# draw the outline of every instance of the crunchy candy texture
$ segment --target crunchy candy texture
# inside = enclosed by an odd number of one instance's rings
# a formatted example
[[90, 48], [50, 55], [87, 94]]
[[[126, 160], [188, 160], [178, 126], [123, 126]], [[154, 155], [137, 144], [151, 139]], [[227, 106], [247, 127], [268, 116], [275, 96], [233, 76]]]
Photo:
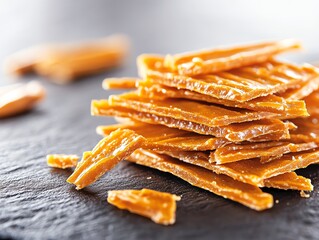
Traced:
[[301, 143], [292, 143], [290, 139], [285, 142], [276, 141], [274, 142], [250, 143], [240, 144], [228, 144], [230, 145], [220, 147], [216, 151], [211, 153], [211, 161], [215, 161], [217, 164], [221, 164], [254, 158], [260, 158], [261, 163], [265, 163], [279, 158], [285, 154], [293, 152], [300, 152], [309, 150], [317, 148], [319, 146], [315, 142]]
[[201, 101], [216, 104], [223, 105], [228, 107], [248, 109], [254, 111], [273, 112], [282, 114], [281, 118], [284, 119], [309, 116], [306, 106], [305, 102], [302, 100], [292, 100], [281, 97], [274, 95], [268, 95], [264, 97], [260, 97], [253, 99], [249, 101], [242, 102], [238, 102], [224, 99], [220, 99], [210, 96], [191, 91], [184, 89], [177, 89], [175, 88], [157, 84], [149, 84], [149, 82], [139, 82], [135, 83], [139, 85], [138, 90], [140, 96], [155, 99], [165, 99], [169, 98], [178, 99], [185, 99]]
[[72, 174], [67, 180], [70, 183], [75, 184], [77, 189], [81, 189], [91, 184], [101, 177], [105, 173], [110, 170], [117, 164], [126, 157], [130, 155], [133, 151], [142, 146], [143, 142], [145, 141], [143, 137], [130, 130], [120, 129], [113, 132], [108, 136], [101, 140], [94, 148], [91, 153], [86, 155], [78, 164], [75, 170]]
[[223, 164], [219, 164], [211, 163], [213, 171], [217, 172], [215, 173], [225, 174], [241, 181], [256, 185], [261, 186], [263, 181], [268, 178], [282, 174], [287, 172], [291, 172], [301, 168], [305, 168], [311, 164], [318, 163], [319, 161], [319, 150], [309, 150], [309, 151], [298, 153], [293, 153], [287, 154], [273, 161], [266, 163], [262, 163], [257, 159], [252, 159], [235, 162], [231, 163]]
[[128, 89], [135, 88], [138, 83], [138, 79], [134, 78], [107, 78], [109, 79], [105, 79], [102, 84], [103, 88], [107, 90], [110, 89]]
[[[227, 175], [239, 181], [243, 182], [260, 187], [270, 187], [282, 189], [303, 190], [307, 189], [312, 190], [313, 187], [310, 180], [297, 175], [291, 172], [287, 172], [268, 178], [264, 179], [260, 182], [256, 183], [248, 179], [244, 178], [245, 173], [238, 172], [236, 178], [226, 170], [223, 174]], [[210, 170], [214, 172], [219, 173], [219, 171], [216, 171], [216, 165], [209, 163], [209, 154], [206, 152], [196, 152], [192, 151], [188, 152], [178, 151], [174, 152], [172, 151], [162, 152], [162, 153], [190, 164], [194, 165]]]
[[205, 135], [212, 135], [216, 137], [225, 138], [230, 141], [237, 142], [253, 140], [257, 137], [260, 142], [265, 135], [268, 140], [270, 136], [269, 134], [277, 133], [281, 136], [276, 136], [275, 140], [289, 138], [289, 129], [292, 125], [289, 123], [285, 123], [277, 119], [267, 119], [251, 122], [234, 124], [218, 127], [213, 127], [189, 121], [181, 120], [149, 113], [145, 113], [129, 109], [124, 107], [112, 106], [109, 105], [108, 101], [102, 100], [93, 100], [91, 106], [91, 114], [95, 116], [107, 116], [127, 117], [139, 121], [152, 124], [161, 124], [173, 128], [177, 128], [182, 130], [194, 132]]
[[181, 198], [178, 196], [168, 193], [160, 192], [152, 190], [146, 189], [140, 190], [120, 190], [108, 191], [108, 196], [107, 201], [111, 204], [121, 209], [124, 209], [129, 211], [149, 218], [156, 223], [166, 225], [170, 225], [175, 223], [176, 200], [178, 202]]
[[195, 186], [214, 193], [225, 198], [229, 198], [246, 206], [259, 211], [273, 207], [273, 197], [269, 194], [263, 192], [257, 187], [234, 180], [226, 175], [216, 174], [208, 170], [179, 161], [172, 158], [149, 151], [143, 150], [137, 150], [127, 159], [130, 161], [142, 165], [157, 169], [164, 172], [168, 172], [182, 179]]
[[[182, 99], [168, 99], [158, 100], [140, 97], [136, 92], [130, 92], [119, 95], [113, 95], [108, 98], [110, 106], [116, 106], [123, 107], [142, 112], [149, 113], [181, 120], [189, 121], [209, 126], [223, 126], [235, 123], [247, 122], [249, 121], [273, 118], [287, 118], [287, 114], [274, 113], [268, 112], [255, 111], [240, 109], [231, 109], [224, 107], [206, 103], [186, 100]], [[293, 115], [293, 117], [297, 117], [301, 115]]]
[[133, 122], [128, 123], [124, 123], [112, 125], [104, 126], [99, 126], [96, 131], [101, 135], [106, 136], [116, 129], [128, 129], [132, 130], [138, 134], [141, 135], [147, 139], [147, 147], [150, 149], [164, 151], [200, 151], [213, 150], [226, 144], [231, 143], [225, 139], [221, 138], [216, 138], [212, 136], [201, 135], [196, 133], [189, 132], [173, 128], [169, 128], [165, 126], [161, 125], [156, 125], [141, 123]]
[[163, 58], [158, 56], [146, 55], [141, 55], [138, 59], [139, 72], [146, 82], [151, 81], [147, 84], [155, 83], [177, 88], [184, 89], [221, 99], [240, 102], [245, 102], [260, 97], [269, 95], [275, 93], [285, 91], [288, 89], [293, 88], [306, 81], [313, 78], [318, 77], [318, 71], [315, 67], [305, 66], [297, 66], [272, 60], [268, 62], [257, 65], [232, 70], [228, 72], [224, 72], [208, 75], [202, 75], [194, 77], [181, 76], [163, 67]]
[[77, 165], [79, 158], [77, 155], [56, 154], [55, 154], [51, 154], [53, 155], [47, 155], [47, 162], [48, 166], [62, 169], [75, 167]]
[[280, 41], [260, 43], [256, 44], [242, 45], [243, 46], [225, 48], [209, 49], [173, 55], [166, 55], [164, 64], [173, 70], [177, 70], [179, 74], [191, 76], [195, 75], [213, 73], [228, 70], [266, 61], [273, 56], [282, 52], [300, 48], [300, 42], [293, 40], [284, 40]]

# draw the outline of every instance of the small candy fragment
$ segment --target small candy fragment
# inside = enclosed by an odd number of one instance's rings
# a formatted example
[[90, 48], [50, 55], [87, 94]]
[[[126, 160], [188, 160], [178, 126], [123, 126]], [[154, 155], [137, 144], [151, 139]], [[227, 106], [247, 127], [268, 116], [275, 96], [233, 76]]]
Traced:
[[80, 158], [76, 155], [57, 154], [52, 154], [54, 155], [47, 155], [47, 162], [48, 166], [58, 168], [64, 169], [67, 168], [71, 168], [76, 166], [79, 159]]
[[148, 189], [144, 189], [140, 190], [120, 190], [108, 191], [108, 196], [107, 201], [111, 204], [121, 209], [124, 209], [129, 211], [149, 218], [156, 223], [166, 225], [170, 225], [175, 223], [176, 200], [178, 202], [181, 198], [173, 194], [156, 191]]

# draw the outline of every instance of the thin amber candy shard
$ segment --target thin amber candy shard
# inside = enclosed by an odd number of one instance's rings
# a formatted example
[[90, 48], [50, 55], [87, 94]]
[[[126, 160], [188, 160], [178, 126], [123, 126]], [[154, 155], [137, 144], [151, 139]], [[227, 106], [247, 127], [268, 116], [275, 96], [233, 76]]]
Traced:
[[209, 191], [225, 198], [227, 198], [240, 203], [248, 207], [260, 211], [273, 207], [273, 199], [272, 195], [263, 192], [257, 187], [237, 181], [223, 174], [216, 174], [208, 170], [179, 161], [170, 157], [153, 152], [139, 149], [132, 154], [127, 160], [142, 165], [157, 169], [164, 172], [168, 172], [178, 177], [195, 186]]
[[126, 157], [130, 155], [133, 151], [142, 146], [145, 141], [143, 137], [130, 130], [118, 129], [100, 141], [94, 148], [91, 153], [86, 155], [87, 157], [83, 158], [78, 164], [75, 170], [71, 176], [66, 180], [70, 183], [75, 184], [77, 189], [81, 189], [91, 184], [101, 177], [105, 173], [111, 169], [122, 160]]
[[156, 223], [166, 225], [170, 225], [175, 223], [176, 201], [180, 201], [180, 197], [173, 194], [146, 189], [140, 190], [120, 190], [108, 191], [108, 196], [107, 201], [111, 204], [121, 209], [124, 209], [129, 211], [149, 218]]
[[52, 155], [47, 155], [47, 162], [48, 166], [62, 169], [75, 167], [77, 165], [79, 158], [77, 155], [56, 154], [55, 154], [50, 154]]
[[245, 45], [234, 47], [209, 49], [173, 55], [167, 55], [164, 64], [168, 67], [179, 72], [179, 74], [191, 76], [195, 75], [211, 73], [224, 71], [266, 61], [273, 56], [282, 52], [300, 48], [300, 44], [298, 41], [286, 39], [286, 40]]

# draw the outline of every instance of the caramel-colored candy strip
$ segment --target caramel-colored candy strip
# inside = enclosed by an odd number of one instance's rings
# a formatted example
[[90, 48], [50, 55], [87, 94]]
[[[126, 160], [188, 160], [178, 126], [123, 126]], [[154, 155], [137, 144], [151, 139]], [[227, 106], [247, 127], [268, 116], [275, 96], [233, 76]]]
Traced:
[[15, 84], [10, 86], [0, 87], [0, 118], [10, 117], [30, 110], [35, 107], [38, 103], [44, 99], [46, 93], [44, 87], [38, 82], [33, 81], [25, 84]]
[[272, 195], [263, 192], [257, 187], [234, 180], [226, 175], [216, 174], [208, 170], [179, 161], [170, 157], [153, 152], [139, 149], [126, 159], [130, 161], [142, 165], [157, 169], [164, 172], [168, 172], [178, 177], [195, 186], [206, 190], [228, 199], [238, 202], [248, 207], [260, 211], [273, 207], [273, 199]]
[[282, 157], [270, 162], [266, 163], [262, 163], [257, 159], [252, 159], [229, 163], [225, 164], [221, 164], [211, 163], [214, 172], [230, 176], [235, 179], [246, 182], [251, 184], [261, 186], [264, 179], [279, 175], [287, 172], [291, 172], [301, 168], [304, 168], [311, 164], [319, 163], [319, 150], [310, 150], [310, 151], [298, 153], [292, 153], [284, 155]]
[[275, 93], [284, 91], [290, 88], [295, 88], [299, 84], [311, 78], [318, 76], [318, 71], [314, 68], [301, 66], [301, 67], [272, 60], [266, 63], [237, 69], [227, 72], [222, 72], [210, 75], [203, 75], [195, 77], [190, 77], [178, 75], [163, 67], [163, 58], [159, 56], [145, 55], [141, 55], [138, 59], [139, 72], [144, 81], [148, 81], [164, 85], [181, 89], [185, 89], [220, 99], [224, 99], [232, 101], [243, 102]]
[[305, 151], [319, 147], [315, 142], [303, 143], [293, 143], [288, 140], [286, 142], [282, 142], [278, 141], [272, 142], [248, 143], [240, 144], [230, 144], [219, 148], [211, 154], [211, 161], [214, 161], [218, 164], [223, 164], [247, 159], [256, 158], [260, 158], [261, 163], [265, 163], [279, 158], [285, 154], [292, 152], [300, 152]]
[[76, 155], [55, 154], [54, 154], [50, 155], [47, 155], [47, 165], [51, 167], [59, 168], [63, 169], [67, 168], [71, 168], [76, 166], [79, 159], [80, 158]]
[[122, 160], [129, 155], [135, 150], [140, 147], [141, 147], [145, 140], [143, 137], [130, 130], [119, 129], [113, 132], [108, 136], [101, 140], [93, 149], [91, 154], [84, 158], [78, 164], [75, 170], [72, 174], [66, 181], [70, 183], [75, 184], [77, 189], [81, 189], [91, 184], [101, 177], [105, 173], [111, 169]]
[[147, 139], [147, 145], [149, 149], [164, 151], [201, 151], [212, 150], [230, 143], [227, 139], [213, 137], [185, 131], [173, 128], [169, 128], [165, 126], [161, 125], [154, 125], [150, 124], [140, 123], [126, 123], [104, 126], [98, 126], [97, 131], [100, 135], [106, 136], [116, 129], [128, 129], [132, 130], [138, 134], [141, 135]]
[[7, 66], [8, 72], [15, 74], [23, 74], [29, 71], [35, 71], [38, 75], [48, 76], [52, 81], [63, 84], [80, 77], [92, 74], [120, 65], [123, 61], [128, 51], [129, 45], [127, 37], [120, 35], [115, 35], [106, 38], [82, 43], [72, 44], [53, 44], [37, 48], [33, 48], [34, 54], [37, 57], [32, 57], [32, 49], [27, 52], [27, 56], [25, 52], [21, 52], [10, 57], [7, 62]]
[[179, 120], [167, 117], [160, 116], [153, 114], [140, 112], [121, 107], [109, 106], [108, 101], [102, 100], [93, 100], [91, 106], [91, 114], [95, 116], [109, 116], [126, 117], [134, 119], [134, 120], [152, 124], [161, 124], [173, 128], [177, 128], [183, 130], [190, 131], [205, 135], [212, 135], [216, 137], [225, 138], [230, 141], [237, 142], [253, 139], [262, 135], [267, 135], [267, 139], [269, 139], [269, 134], [278, 133], [281, 135], [272, 135], [278, 137], [272, 140], [278, 140], [284, 138], [289, 137], [289, 131], [290, 123], [285, 123], [277, 119], [270, 119], [260, 120], [252, 122], [233, 124], [221, 127], [210, 127], [205, 125], [183, 120]]
[[184, 53], [171, 56], [172, 55], [166, 55], [164, 64], [174, 70], [177, 70], [179, 74], [191, 76], [202, 74], [214, 73], [241, 67], [257, 63], [265, 62], [274, 55], [287, 51], [300, 48], [300, 43], [295, 40], [291, 40], [287, 39], [287, 40], [268, 42], [245, 45], [234, 47], [210, 49]]
[[312, 191], [313, 189], [313, 185], [311, 184], [311, 180], [304, 177], [298, 175], [294, 172], [287, 172], [271, 178], [267, 179], [264, 180], [264, 185], [265, 187], [281, 189], [286, 190], [291, 190], [308, 191]]
[[108, 78], [104, 80], [102, 84], [103, 88], [107, 90], [112, 89], [129, 89], [136, 88], [136, 86], [139, 80], [135, 78]]
[[318, 105], [319, 99], [319, 90], [317, 90], [312, 93], [304, 99], [306, 103], [307, 107], [308, 110], [309, 108], [309, 114], [313, 117], [319, 117], [319, 109]]
[[[242, 182], [260, 187], [270, 187], [282, 189], [301, 190], [312, 190], [313, 187], [310, 180], [296, 175], [295, 173], [289, 172], [284, 173], [264, 179], [257, 183], [251, 181], [244, 177], [245, 173], [238, 172], [236, 177], [226, 171], [224, 174], [229, 176], [237, 180]], [[219, 171], [216, 171], [216, 165], [209, 163], [209, 154], [206, 152], [196, 152], [192, 151], [186, 152], [178, 151], [180, 152], [167, 151], [169, 152], [163, 152], [164, 154], [180, 160], [190, 164], [204, 168], [219, 173]]]
[[[306, 97], [319, 88], [319, 76], [316, 75], [312, 78], [310, 78], [307, 80], [298, 84], [295, 89], [289, 89], [286, 91], [280, 94], [280, 96], [285, 98], [288, 99], [302, 99]], [[309, 66], [310, 70], [313, 70], [314, 67], [313, 66]], [[319, 74], [319, 70], [317, 67], [317, 71]], [[307, 67], [307, 65], [304, 66]]]
[[136, 92], [130, 92], [119, 95], [111, 95], [108, 100], [111, 106], [116, 106], [123, 107], [142, 112], [149, 113], [181, 120], [189, 121], [213, 127], [218, 126], [223, 126], [235, 123], [247, 122], [255, 120], [274, 118], [286, 118], [287, 114], [265, 112], [253, 111], [241, 109], [230, 109], [220, 106], [194, 101], [179, 99], [172, 99], [158, 100], [145, 98], [141, 98]]
[[[255, 111], [274, 112], [282, 114], [281, 118], [284, 119], [309, 116], [306, 106], [305, 102], [302, 100], [287, 100], [281, 97], [274, 95], [270, 95], [263, 97], [261, 97], [244, 102], [239, 102], [216, 98], [206, 95], [183, 89], [179, 89], [158, 84], [154, 84], [147, 86], [147, 82], [138, 82], [139, 86], [138, 90], [141, 97], [146, 97], [154, 99], [179, 98], [201, 101], [222, 105], [230, 107], [247, 109]], [[142, 85], [146, 83], [146, 86]]]
[[176, 201], [178, 201], [182, 198], [173, 194], [146, 189], [140, 190], [118, 190], [108, 191], [108, 196], [107, 201], [111, 204], [121, 209], [124, 209], [129, 211], [149, 218], [156, 223], [166, 225], [170, 225], [175, 223]]

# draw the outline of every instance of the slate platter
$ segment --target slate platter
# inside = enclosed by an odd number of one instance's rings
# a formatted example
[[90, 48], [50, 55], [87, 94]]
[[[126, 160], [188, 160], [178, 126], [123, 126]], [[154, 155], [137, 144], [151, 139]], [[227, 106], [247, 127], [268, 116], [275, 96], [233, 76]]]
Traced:
[[[318, 5], [314, 0], [305, 6], [300, 6], [293, 1], [289, 1], [291, 9], [286, 15], [284, 23], [276, 14], [269, 18], [266, 11], [272, 11], [274, 3], [280, 11], [284, 11], [286, 2], [268, 1], [260, 5], [247, 1], [232, 1], [234, 10], [241, 8], [241, 12], [233, 11], [228, 2], [206, 1], [163, 1], [159, 2], [141, 1], [32, 1], [24, 2], [14, 1], [1, 2], [0, 13], [1, 44], [0, 55], [1, 61], [9, 54], [21, 48], [42, 42], [100, 37], [115, 32], [126, 32], [131, 36], [133, 43], [132, 53], [125, 66], [111, 72], [89, 77], [68, 86], [58, 86], [38, 78], [47, 88], [48, 94], [46, 101], [34, 111], [20, 116], [0, 121], [0, 239], [7, 239], [317, 239], [319, 235], [318, 225], [319, 221], [319, 166], [313, 166], [298, 172], [312, 179], [315, 188], [309, 199], [300, 198], [299, 192], [268, 190], [278, 202], [272, 209], [262, 212], [256, 212], [233, 202], [194, 187], [171, 175], [129, 163], [123, 162], [96, 183], [82, 191], [77, 191], [65, 181], [71, 171], [52, 169], [46, 166], [45, 157], [47, 153], [72, 153], [79, 154], [92, 148], [100, 138], [95, 133], [95, 127], [100, 124], [110, 124], [114, 122], [111, 118], [94, 118], [90, 116], [90, 100], [104, 98], [115, 92], [106, 92], [101, 89], [102, 78], [114, 76], [136, 76], [135, 57], [142, 52], [169, 53], [216, 45], [270, 38], [301, 37], [310, 47], [312, 54], [294, 55], [290, 58], [299, 61], [314, 61], [319, 54], [314, 42], [319, 36], [319, 28], [314, 28], [315, 22], [319, 22], [318, 15], [313, 11]], [[155, 224], [149, 220], [117, 209], [106, 202], [108, 189], [132, 189], [148, 188], [182, 195], [182, 201], [178, 202], [177, 221], [174, 226], [166, 227]], [[309, 29], [302, 28], [294, 29], [296, 13], [312, 30], [309, 36]], [[8, 83], [11, 79], [2, 74], [0, 84]], [[29, 76], [24, 81], [33, 80], [36, 76]]]

